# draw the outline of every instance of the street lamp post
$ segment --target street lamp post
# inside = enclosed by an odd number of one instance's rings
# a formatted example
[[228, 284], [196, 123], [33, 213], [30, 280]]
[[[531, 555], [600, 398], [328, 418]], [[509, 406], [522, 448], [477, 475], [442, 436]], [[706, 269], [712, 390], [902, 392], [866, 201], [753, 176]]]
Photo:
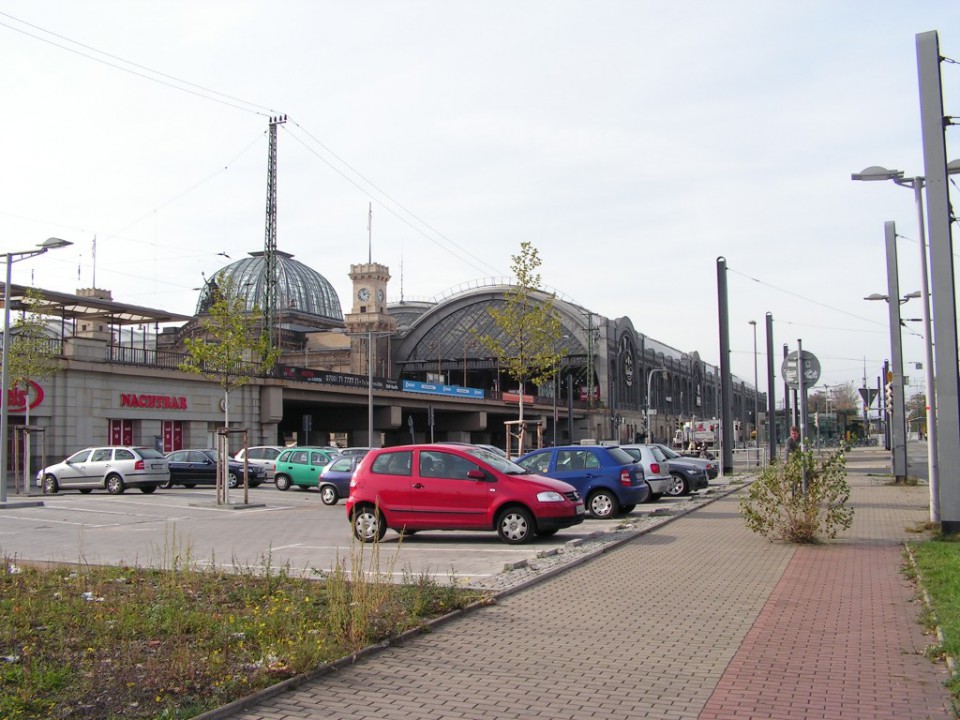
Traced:
[[648, 371], [647, 385], [646, 402], [647, 439], [647, 443], [652, 442], [651, 407], [652, 380], [654, 373], [661, 372], [665, 373], [667, 368], [655, 368]]
[[757, 324], [755, 320], [750, 320], [749, 324], [753, 327], [754, 377], [755, 381], [754, 386], [754, 425], [756, 456], [756, 465], [759, 466], [760, 462], [759, 444], [760, 440], [758, 412], [758, 385], [757, 342]]
[[5, 503], [7, 495], [7, 484], [8, 446], [7, 440], [9, 403], [9, 356], [10, 340], [9, 333], [10, 317], [11, 269], [13, 262], [45, 253], [49, 250], [69, 246], [71, 242], [54, 237], [50, 237], [33, 250], [5, 253], [6, 265], [6, 272], [3, 301], [4, 307], [2, 358], [2, 371], [0, 371], [0, 503]]
[[[890, 180], [903, 187], [911, 188], [914, 192], [918, 222], [919, 242], [921, 262], [921, 289], [924, 344], [925, 352], [925, 378], [928, 474], [930, 501], [930, 522], [940, 523], [939, 473], [936, 390], [934, 376], [933, 343], [930, 306], [931, 300], [928, 278], [928, 268], [922, 191], [925, 183], [925, 177], [919, 176], [905, 179], [903, 171], [875, 166], [871, 166], [858, 173], [851, 176], [853, 180], [871, 181]], [[954, 160], [947, 164], [947, 174], [960, 173], [960, 161]]]

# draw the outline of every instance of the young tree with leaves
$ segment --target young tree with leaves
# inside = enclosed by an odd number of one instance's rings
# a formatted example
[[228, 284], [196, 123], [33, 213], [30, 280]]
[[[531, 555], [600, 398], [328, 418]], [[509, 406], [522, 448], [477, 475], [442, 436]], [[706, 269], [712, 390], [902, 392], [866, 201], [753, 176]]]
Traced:
[[[22, 301], [24, 312], [15, 322], [11, 329], [10, 346], [8, 354], [10, 389], [16, 391], [22, 387], [25, 395], [25, 425], [30, 426], [30, 393], [31, 381], [48, 378], [61, 370], [59, 352], [47, 327], [46, 316], [38, 311], [42, 297], [40, 293], [32, 289], [27, 289]], [[29, 460], [31, 452], [28, 432], [25, 437], [24, 448], [24, 485], [28, 486], [30, 474]]]
[[[217, 382], [224, 391], [224, 427], [229, 428], [229, 396], [231, 391], [246, 384], [254, 377], [268, 372], [274, 365], [279, 356], [279, 350], [271, 346], [264, 326], [262, 314], [257, 307], [251, 312], [247, 310], [245, 299], [239, 295], [233, 282], [227, 278], [211, 295], [207, 314], [199, 320], [199, 336], [185, 340], [187, 358], [178, 366], [181, 370], [200, 375]], [[225, 458], [220, 458], [221, 465], [217, 477], [217, 496], [219, 504], [226, 494], [222, 468], [226, 467]]]
[[498, 331], [497, 335], [479, 335], [478, 340], [487, 351], [498, 358], [501, 366], [520, 385], [519, 416], [522, 443], [524, 412], [523, 397], [526, 383], [543, 384], [553, 377], [560, 357], [557, 347], [562, 331], [560, 319], [551, 298], [546, 300], [533, 294], [541, 288], [539, 269], [541, 262], [538, 251], [529, 241], [523, 241], [518, 255], [512, 256], [512, 268], [517, 282], [505, 293], [505, 302], [501, 307], [489, 307], [488, 312]]

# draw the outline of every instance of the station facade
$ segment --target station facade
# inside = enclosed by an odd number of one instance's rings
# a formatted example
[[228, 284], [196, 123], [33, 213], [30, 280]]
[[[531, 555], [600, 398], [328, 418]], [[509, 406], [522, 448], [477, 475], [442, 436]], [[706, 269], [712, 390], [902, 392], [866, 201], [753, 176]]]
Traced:
[[[73, 294], [39, 290], [61, 361], [61, 371], [8, 392], [11, 466], [23, 454], [24, 436], [28, 434], [32, 468], [59, 459], [82, 447], [99, 444], [149, 445], [165, 451], [188, 447], [215, 447], [217, 431], [229, 423], [232, 446], [270, 444], [343, 444], [369, 446], [447, 440], [505, 445], [507, 421], [516, 420], [520, 395], [524, 396], [524, 419], [540, 421], [541, 437], [528, 436], [528, 443], [561, 444], [589, 439], [633, 442], [647, 438], [668, 443], [680, 421], [719, 417], [720, 370], [702, 360], [697, 351], [680, 351], [639, 331], [630, 317], [606, 318], [544, 287], [533, 294], [553, 303], [563, 327], [557, 350], [561, 357], [555, 377], [544, 385], [519, 387], [480, 346], [476, 337], [498, 333], [488, 309], [504, 305], [509, 283], [492, 279], [465, 284], [429, 301], [387, 301], [390, 269], [372, 261], [350, 267], [353, 290], [348, 312], [343, 314], [339, 298], [325, 277], [285, 253], [278, 253], [276, 341], [282, 356], [271, 372], [225, 394], [218, 382], [181, 371], [185, 339], [202, 334], [203, 320], [219, 286], [229, 283], [244, 296], [249, 310], [265, 306], [264, 256], [258, 251], [219, 270], [201, 290], [194, 317], [115, 302], [107, 291], [89, 289]], [[734, 377], [733, 410], [738, 444], [749, 440], [753, 429], [754, 388]], [[22, 297], [28, 288], [12, 286], [11, 301]]]

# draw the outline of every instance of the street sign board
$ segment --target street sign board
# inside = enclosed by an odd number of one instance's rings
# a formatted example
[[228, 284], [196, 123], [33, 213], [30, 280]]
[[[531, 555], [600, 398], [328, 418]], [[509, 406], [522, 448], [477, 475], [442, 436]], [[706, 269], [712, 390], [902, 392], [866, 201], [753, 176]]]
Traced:
[[[802, 354], [803, 382], [805, 388], [813, 387], [819, 380], [821, 373], [821, 368], [818, 359], [811, 353], [805, 350]], [[781, 375], [786, 384], [793, 389], [799, 389], [798, 362], [798, 351], [792, 351], [784, 358], [781, 368]]]
[[866, 407], [870, 407], [879, 392], [876, 388], [859, 388], [859, 393]]

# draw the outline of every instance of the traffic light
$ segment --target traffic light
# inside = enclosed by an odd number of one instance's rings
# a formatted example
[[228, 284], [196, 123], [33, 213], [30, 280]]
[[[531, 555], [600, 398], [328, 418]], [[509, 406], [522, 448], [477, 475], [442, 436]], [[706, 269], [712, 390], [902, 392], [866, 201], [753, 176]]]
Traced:
[[893, 414], [894, 409], [893, 392], [893, 382], [887, 382], [885, 389], [885, 406], [887, 414]]

